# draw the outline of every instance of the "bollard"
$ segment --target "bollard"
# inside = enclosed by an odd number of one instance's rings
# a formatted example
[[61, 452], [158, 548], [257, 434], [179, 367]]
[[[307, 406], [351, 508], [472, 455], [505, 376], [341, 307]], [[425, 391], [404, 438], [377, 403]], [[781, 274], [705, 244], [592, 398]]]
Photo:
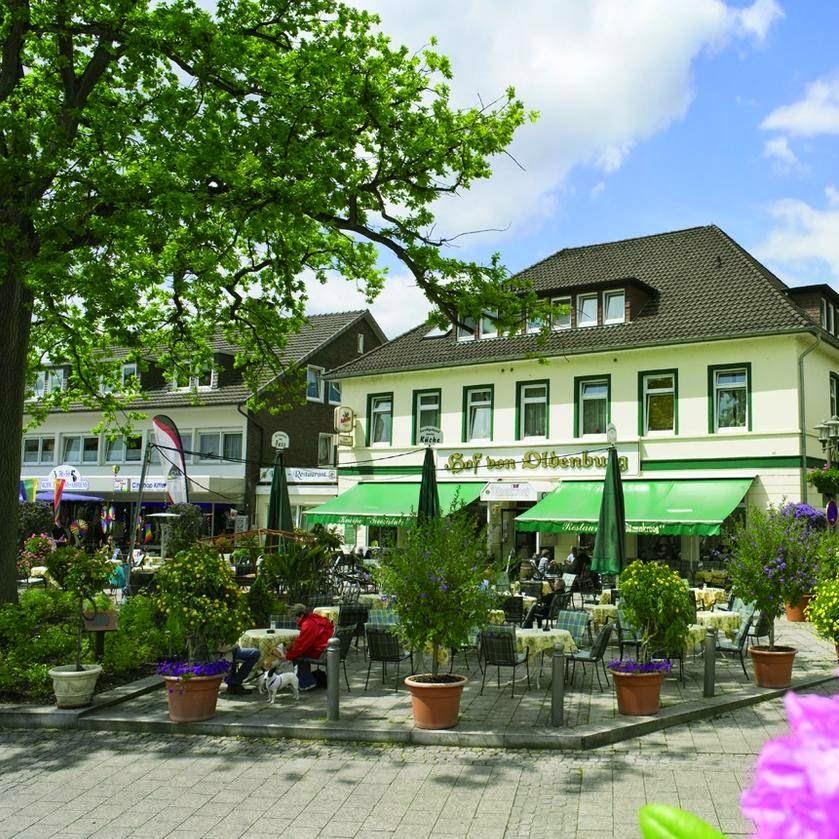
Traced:
[[551, 724], [554, 726], [562, 726], [564, 723], [564, 692], [565, 664], [564, 647], [560, 644], [555, 644], [552, 660], [551, 710]]
[[327, 718], [330, 722], [339, 720], [340, 655], [340, 641], [337, 637], [333, 637], [328, 640], [326, 656], [327, 690]]
[[708, 628], [706, 632], [704, 652], [704, 686], [703, 693], [704, 697], [713, 697], [715, 692], [715, 671], [717, 631], [713, 628]]

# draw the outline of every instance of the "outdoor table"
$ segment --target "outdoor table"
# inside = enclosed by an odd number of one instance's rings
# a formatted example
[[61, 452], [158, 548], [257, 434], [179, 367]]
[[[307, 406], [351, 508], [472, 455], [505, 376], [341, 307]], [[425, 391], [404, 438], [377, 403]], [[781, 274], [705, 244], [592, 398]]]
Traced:
[[702, 624], [698, 623], [688, 625], [688, 633], [686, 641], [686, 654], [690, 654], [695, 653], [698, 647], [703, 644], [706, 634], [706, 627]]
[[318, 606], [313, 609], [314, 613], [319, 615], [325, 617], [332, 622], [333, 626], [337, 625], [340, 607], [336, 605], [337, 606]]
[[618, 606], [609, 604], [584, 604], [584, 608], [591, 616], [593, 625], [595, 629], [599, 628], [611, 621], [616, 621]]
[[611, 589], [606, 589], [599, 594], [598, 601], [599, 605], [606, 605], [611, 604]]
[[696, 611], [697, 622], [707, 628], [713, 628], [733, 639], [740, 626], [742, 618], [738, 612], [716, 611]]
[[698, 570], [694, 575], [694, 577], [697, 582], [703, 582], [711, 585], [720, 586], [724, 584], [728, 576], [726, 571], [720, 569]]
[[259, 649], [262, 657], [260, 663], [263, 668], [268, 668], [274, 659], [273, 651], [276, 646], [281, 643], [288, 647], [299, 635], [299, 630], [280, 628], [274, 630], [254, 628], [246, 630], [237, 641], [239, 646]]
[[502, 625], [505, 621], [505, 615], [503, 609], [492, 609], [489, 613], [488, 618], [489, 624], [494, 625]]
[[718, 603], [726, 603], [729, 597], [723, 588], [709, 587], [701, 588], [695, 587], [690, 589], [694, 594], [697, 606], [704, 609], [712, 609]]
[[515, 634], [517, 651], [522, 654], [527, 648], [532, 659], [538, 653], [552, 651], [557, 644], [561, 644], [566, 653], [577, 652], [577, 647], [570, 632], [563, 629], [553, 629], [545, 630], [536, 628], [526, 629], [516, 628]]

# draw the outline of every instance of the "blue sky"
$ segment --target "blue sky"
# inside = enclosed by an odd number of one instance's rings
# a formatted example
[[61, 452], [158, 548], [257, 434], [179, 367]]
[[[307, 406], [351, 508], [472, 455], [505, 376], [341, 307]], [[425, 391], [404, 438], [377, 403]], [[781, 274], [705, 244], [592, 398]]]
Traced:
[[[836, 52], [839, 4], [830, 0], [679, 0], [459, 0], [354, 0], [381, 14], [383, 30], [412, 47], [422, 46], [432, 34], [439, 38], [439, 49], [452, 57], [455, 73], [454, 92], [459, 103], [471, 105], [477, 92], [490, 99], [512, 81], [524, 102], [542, 112], [540, 121], [519, 133], [512, 150], [527, 170], [524, 174], [502, 158], [493, 179], [440, 207], [441, 229], [453, 233], [484, 226], [506, 229], [470, 237], [458, 251], [465, 257], [482, 258], [497, 250], [510, 270], [521, 269], [561, 247], [593, 243], [711, 223], [719, 225], [789, 283], [839, 282], [839, 57]], [[390, 285], [371, 308], [391, 336], [419, 322], [425, 306], [403, 269], [394, 264]], [[326, 288], [310, 288], [313, 312], [365, 304], [362, 298], [337, 280]]]

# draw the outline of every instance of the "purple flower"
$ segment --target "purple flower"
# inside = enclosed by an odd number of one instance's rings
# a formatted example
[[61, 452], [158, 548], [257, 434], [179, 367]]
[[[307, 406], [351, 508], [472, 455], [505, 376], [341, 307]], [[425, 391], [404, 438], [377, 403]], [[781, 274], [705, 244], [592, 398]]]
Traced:
[[230, 664], [225, 659], [211, 662], [202, 662], [191, 664], [184, 661], [171, 660], [158, 662], [157, 675], [175, 677], [186, 679], [196, 676], [216, 676], [227, 672], [230, 668]]
[[634, 659], [624, 659], [626, 660], [614, 659], [608, 665], [608, 669], [621, 673], [669, 673], [672, 667], [670, 660], [658, 660], [646, 662], [640, 662]]
[[758, 839], [784, 839], [792, 835], [804, 839], [839, 839], [839, 825], [834, 817], [839, 810], [839, 698], [828, 698], [812, 695], [798, 696], [790, 691], [784, 700], [791, 730], [789, 734], [767, 741], [759, 755], [753, 784], [741, 797], [741, 808], [744, 815], [755, 822]]
[[448, 590], [448, 586], [444, 583], [442, 583], [440, 587], [440, 591], [443, 592], [449, 591]]

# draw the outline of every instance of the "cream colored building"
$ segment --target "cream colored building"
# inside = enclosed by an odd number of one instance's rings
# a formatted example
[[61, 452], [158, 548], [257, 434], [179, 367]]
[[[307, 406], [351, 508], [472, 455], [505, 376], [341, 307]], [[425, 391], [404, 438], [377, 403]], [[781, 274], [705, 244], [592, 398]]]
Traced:
[[[701, 507], [730, 503], [722, 519], [738, 507], [804, 500], [819, 506], [823, 499], [805, 480], [807, 468], [822, 464], [823, 452], [812, 426], [837, 412], [836, 375], [839, 371], [839, 296], [829, 287], [788, 288], [716, 227], [706, 227], [615, 243], [563, 250], [521, 273], [541, 294], [569, 307], [569, 315], [552, 324], [547, 342], [537, 347], [535, 333], [498, 338], [490, 319], [460, 323], [444, 334], [423, 325], [330, 374], [342, 381], [342, 400], [356, 415], [349, 445], [339, 447], [339, 497], [313, 520], [341, 522], [341, 498], [382, 497], [382, 485], [418, 484], [426, 434], [433, 438], [439, 483], [463, 482], [462, 500], [475, 499], [488, 521], [490, 546], [497, 555], [548, 544], [563, 552], [591, 527], [555, 522], [540, 530], [522, 531], [524, 513], [557, 489], [573, 500], [569, 485], [603, 478], [606, 450], [606, 423], [614, 423], [624, 484], [639, 497], [663, 498], [659, 528], [649, 522], [628, 535], [628, 556], [679, 552], [682, 561], [694, 563], [715, 541], [702, 538], [720, 528]], [[365, 545], [386, 534], [376, 528], [389, 519], [354, 509], [343, 511], [349, 539]]]

